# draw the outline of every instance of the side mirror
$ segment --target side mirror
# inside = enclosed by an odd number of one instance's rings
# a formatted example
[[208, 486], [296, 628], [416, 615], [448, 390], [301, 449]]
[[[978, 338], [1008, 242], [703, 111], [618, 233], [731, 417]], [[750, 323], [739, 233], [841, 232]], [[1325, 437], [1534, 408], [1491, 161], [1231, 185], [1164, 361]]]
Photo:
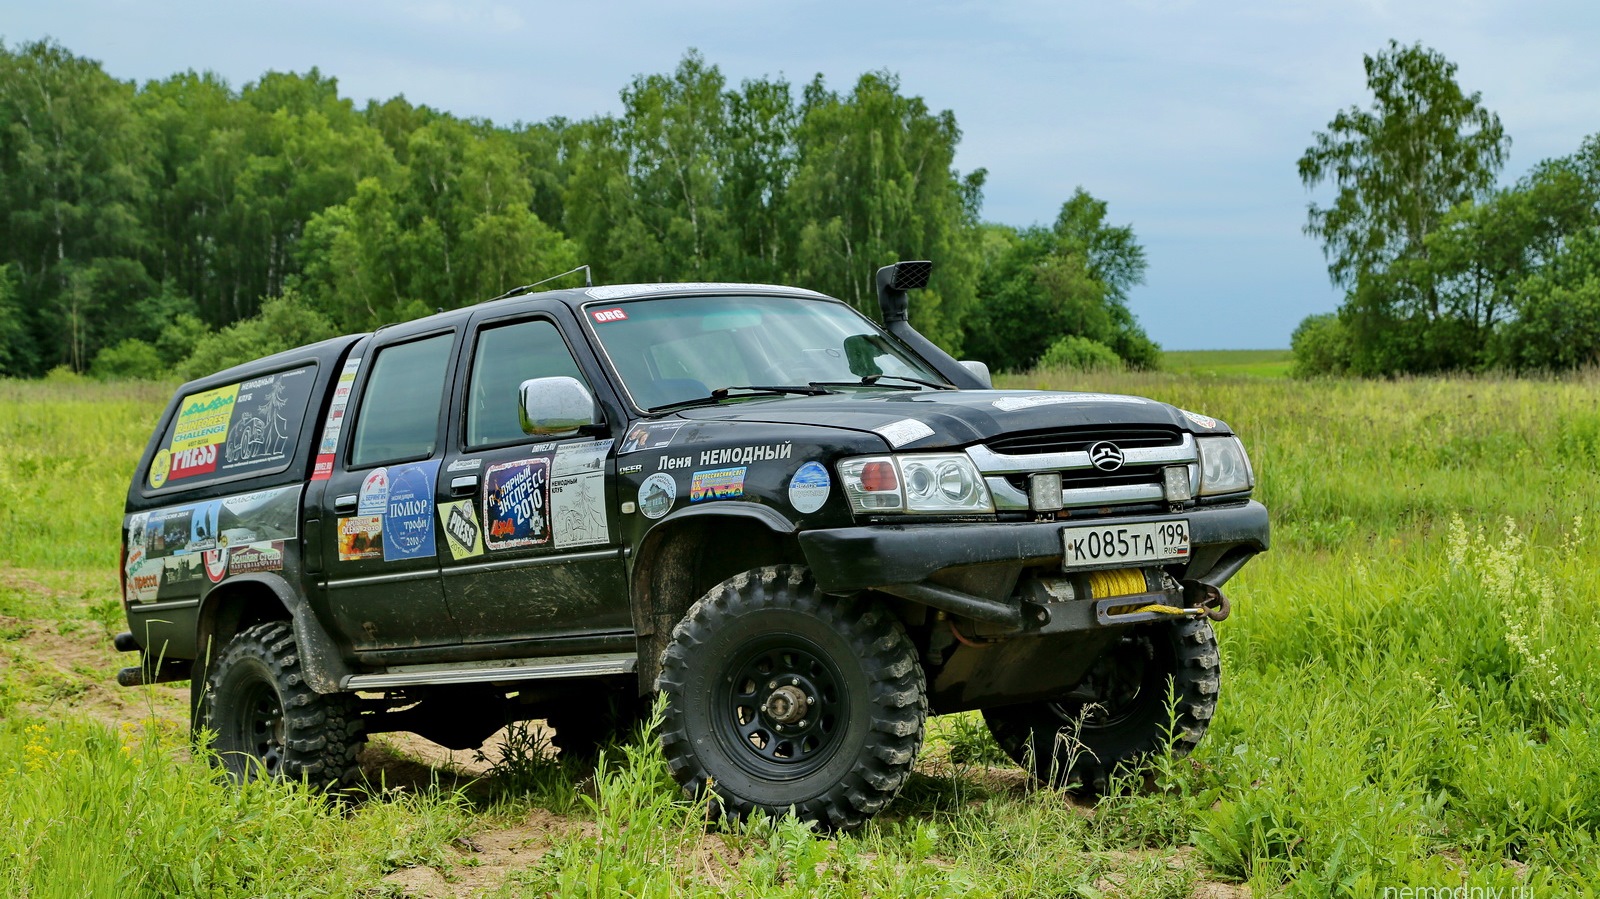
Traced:
[[992, 389], [993, 385], [991, 373], [986, 363], [974, 360], [962, 360], [958, 363], [981, 382], [984, 389]]
[[599, 420], [593, 395], [579, 380], [567, 376], [528, 379], [519, 386], [520, 407], [519, 414], [521, 427], [524, 433], [533, 436], [571, 436], [584, 427], [596, 424]]

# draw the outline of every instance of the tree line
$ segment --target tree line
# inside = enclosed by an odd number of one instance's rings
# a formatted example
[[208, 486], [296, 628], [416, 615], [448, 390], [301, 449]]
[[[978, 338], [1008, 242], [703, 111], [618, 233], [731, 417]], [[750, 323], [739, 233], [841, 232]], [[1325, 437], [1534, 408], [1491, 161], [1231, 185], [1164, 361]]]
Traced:
[[1497, 115], [1456, 82], [1457, 66], [1432, 49], [1393, 42], [1364, 60], [1371, 105], [1340, 111], [1299, 160], [1299, 174], [1308, 188], [1328, 183], [1337, 189], [1332, 204], [1309, 206], [1306, 233], [1322, 240], [1332, 281], [1346, 292], [1339, 312], [1308, 317], [1292, 336], [1296, 369], [1303, 374], [1387, 375], [1466, 370], [1560, 371], [1600, 362], [1600, 133], [1587, 138], [1571, 155], [1543, 161], [1510, 187], [1495, 185], [1511, 143]]
[[875, 314], [874, 269], [896, 259], [935, 259], [935, 279], [911, 307], [915, 325], [939, 344], [1004, 369], [1028, 369], [1048, 353], [1059, 364], [1153, 366], [1159, 351], [1126, 308], [1127, 290], [1143, 281], [1146, 260], [1130, 226], [1110, 224], [1105, 203], [1079, 189], [1052, 224], [1018, 228], [980, 220], [984, 169], [961, 173], [952, 164], [961, 133], [951, 111], [934, 112], [886, 72], [864, 73], [847, 93], [829, 88], [820, 76], [798, 88], [778, 77], [731, 84], [694, 50], [670, 73], [637, 76], [621, 91], [622, 113], [506, 126], [409, 103], [402, 95], [358, 107], [322, 72], [268, 73], [238, 90], [213, 73], [185, 72], [139, 85], [108, 75], [100, 64], [46, 39], [0, 49], [0, 376], [35, 376], [60, 367], [107, 376], [194, 375], [301, 343], [479, 302], [514, 287], [588, 263], [601, 283], [695, 280], [776, 282], [812, 287]]

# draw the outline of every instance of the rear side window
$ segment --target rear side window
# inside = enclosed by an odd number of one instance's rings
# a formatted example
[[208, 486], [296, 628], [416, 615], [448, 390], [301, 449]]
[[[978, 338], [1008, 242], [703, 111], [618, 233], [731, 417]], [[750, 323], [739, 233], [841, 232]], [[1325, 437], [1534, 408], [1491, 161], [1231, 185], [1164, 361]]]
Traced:
[[440, 410], [447, 378], [447, 370], [454, 334], [445, 334], [384, 348], [379, 351], [358, 412], [349, 465], [355, 468], [431, 456], [437, 446]]
[[288, 467], [294, 457], [315, 380], [316, 365], [312, 364], [184, 395], [147, 473], [147, 484], [153, 489], [185, 487], [246, 476], [280, 472]]
[[557, 328], [550, 321], [534, 320], [482, 330], [479, 336], [472, 369], [467, 416], [467, 444], [469, 448], [531, 439], [521, 430], [519, 412], [521, 383], [528, 379], [566, 375], [588, 385]]

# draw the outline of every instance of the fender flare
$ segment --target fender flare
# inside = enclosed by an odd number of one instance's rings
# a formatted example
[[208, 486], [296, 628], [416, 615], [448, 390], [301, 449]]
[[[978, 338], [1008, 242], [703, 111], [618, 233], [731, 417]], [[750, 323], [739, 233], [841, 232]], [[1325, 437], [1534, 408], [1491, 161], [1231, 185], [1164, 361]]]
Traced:
[[[341, 682], [353, 673], [334, 641], [321, 626], [305, 598], [280, 574], [257, 572], [230, 577], [207, 592], [200, 605], [198, 621], [207, 622], [214, 618], [213, 611], [216, 604], [225, 600], [228, 587], [249, 584], [259, 585], [268, 589], [289, 613], [294, 631], [301, 661], [301, 671], [306, 683], [316, 692], [325, 694], [341, 692]], [[211, 635], [201, 634], [197, 646], [203, 662], [208, 653], [204, 643]]]

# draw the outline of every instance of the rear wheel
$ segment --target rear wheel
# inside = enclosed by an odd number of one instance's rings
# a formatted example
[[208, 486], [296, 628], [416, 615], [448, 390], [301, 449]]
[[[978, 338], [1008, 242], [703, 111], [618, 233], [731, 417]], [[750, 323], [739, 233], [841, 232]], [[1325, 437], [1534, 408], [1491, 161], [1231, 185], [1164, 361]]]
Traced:
[[281, 621], [259, 624], [234, 636], [211, 665], [200, 707], [200, 720], [213, 735], [211, 746], [219, 763], [239, 781], [268, 777], [303, 779], [318, 787], [333, 788], [353, 784], [359, 772], [355, 757], [365, 739], [362, 722], [349, 696], [317, 694], [304, 684], [292, 625]]
[[723, 812], [739, 818], [758, 808], [780, 815], [793, 808], [797, 816], [833, 828], [855, 828], [888, 805], [906, 781], [923, 738], [927, 706], [923, 672], [901, 624], [879, 603], [823, 595], [805, 568], [782, 566], [742, 573], [715, 587], [692, 607], [676, 628], [664, 654], [658, 685], [669, 701], [660, 737], [672, 774], [694, 796], [711, 789]]
[[[1054, 701], [1034, 702], [983, 710], [986, 722], [1001, 748], [1034, 776], [1057, 787], [1099, 794], [1108, 788], [1111, 777], [1136, 772], [1152, 756], [1170, 748], [1179, 757], [1189, 754], [1202, 738], [1214, 711], [1219, 693], [1220, 665], [1214, 634], [1209, 621], [1192, 619], [1135, 627], [1104, 652], [1077, 688]], [[1174, 716], [1168, 714], [1168, 681], [1173, 687]]]

